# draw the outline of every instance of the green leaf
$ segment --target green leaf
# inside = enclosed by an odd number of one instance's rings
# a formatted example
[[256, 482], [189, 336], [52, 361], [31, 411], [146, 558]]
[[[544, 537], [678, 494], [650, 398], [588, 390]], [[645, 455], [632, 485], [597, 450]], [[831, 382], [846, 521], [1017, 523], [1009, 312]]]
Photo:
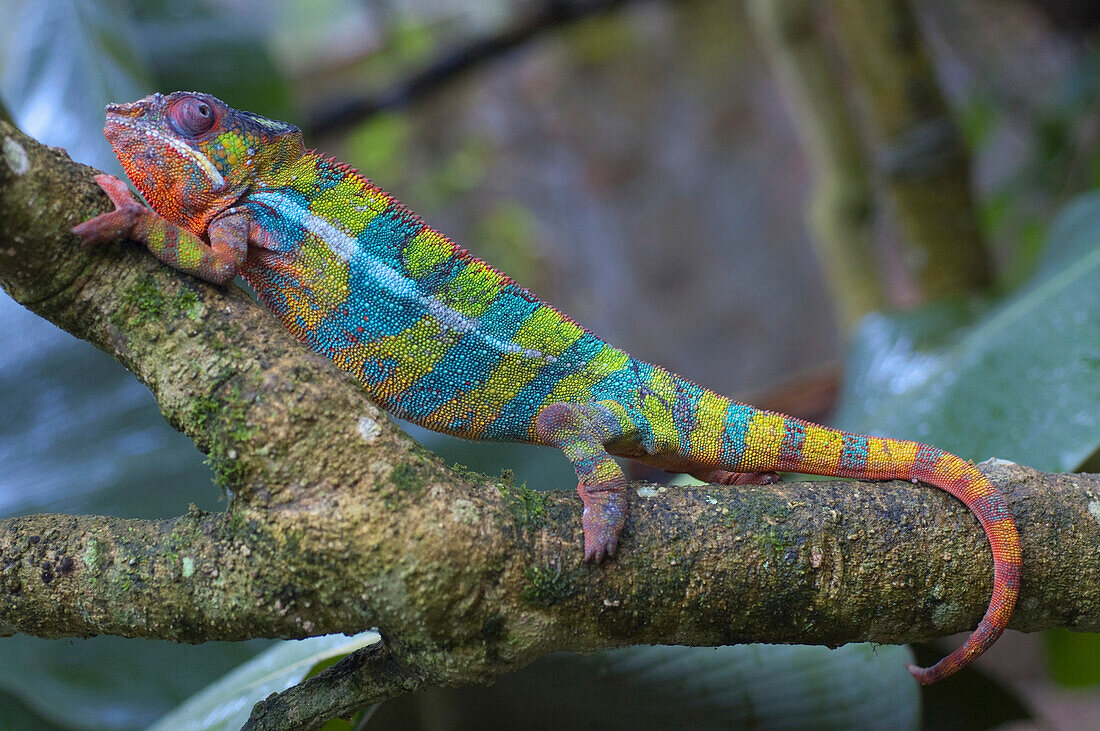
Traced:
[[996, 456], [1048, 471], [1074, 470], [1100, 446], [1100, 285], [1100, 195], [1089, 195], [1071, 204], [1052, 226], [1044, 257], [1033, 279], [1018, 292], [988, 309], [958, 304], [937, 304], [911, 313], [869, 316], [853, 344], [848, 381], [835, 421], [846, 429], [930, 442], [970, 459], [983, 459]]
[[353, 636], [331, 635], [281, 643], [260, 654], [202, 690], [151, 726], [150, 731], [181, 731], [187, 729], [239, 729], [247, 719], [254, 704], [273, 693], [282, 691], [304, 679], [316, 665], [334, 657], [345, 655], [382, 639], [377, 632], [368, 631]]
[[907, 647], [851, 644], [835, 650], [815, 646], [749, 645], [703, 648], [671, 646], [633, 647], [586, 656], [563, 653], [545, 657], [526, 669], [501, 678], [490, 688], [436, 689], [381, 704], [366, 728], [409, 728], [424, 707], [445, 709], [449, 725], [457, 728], [542, 727], [552, 718], [554, 728], [598, 727], [604, 731], [680, 728], [916, 729], [920, 718], [920, 689], [903, 666], [913, 658]]
[[24, 702], [19, 696], [0, 691], [0, 728], [7, 729], [34, 729], [38, 731], [60, 731], [71, 727], [66, 725], [60, 725], [46, 716], [41, 714], [32, 706]]
[[411, 132], [411, 123], [408, 115], [400, 112], [384, 112], [376, 115], [357, 127], [348, 137], [346, 143], [350, 159], [362, 170], [369, 171], [370, 177], [385, 181], [389, 184], [398, 179], [404, 171], [407, 158], [407, 150]]
[[1082, 633], [1061, 629], [1049, 630], [1044, 635], [1051, 672], [1056, 681], [1067, 687], [1079, 687], [1100, 684], [1100, 633]]
[[212, 642], [199, 645], [183, 645], [174, 642], [106, 637], [50, 640], [19, 635], [2, 639], [0, 652], [0, 728], [39, 728], [35, 725], [8, 725], [3, 722], [4, 714], [11, 711], [9, 699], [18, 699], [22, 705], [59, 726], [74, 728], [142, 728], [201, 688], [208, 681], [251, 657], [267, 641], [233, 642]]
[[1048, 233], [1048, 239], [1045, 251], [1032, 286], [1046, 279], [1094, 252], [1100, 247], [1100, 193], [1094, 192], [1079, 196], [1065, 206], [1061, 213], [1053, 222]]
[[784, 645], [739, 645], [712, 649], [665, 646], [636, 647], [605, 654], [606, 672], [612, 678], [635, 687], [642, 703], [676, 706], [736, 725], [752, 724], [765, 728], [916, 728], [920, 714], [919, 688], [904, 666], [913, 660], [908, 647], [850, 644], [835, 650], [814, 646]]

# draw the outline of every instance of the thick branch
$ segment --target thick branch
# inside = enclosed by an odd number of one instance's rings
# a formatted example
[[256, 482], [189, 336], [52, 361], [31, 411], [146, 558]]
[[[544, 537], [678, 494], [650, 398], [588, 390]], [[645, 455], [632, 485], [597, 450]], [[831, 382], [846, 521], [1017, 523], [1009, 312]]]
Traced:
[[[305, 350], [265, 311], [237, 289], [221, 290], [166, 269], [131, 243], [83, 253], [68, 227], [109, 207], [87, 170], [0, 122], [0, 284], [23, 304], [117, 357], [150, 387], [169, 420], [212, 454], [216, 476], [234, 495], [225, 515], [193, 514], [168, 522], [46, 515], [0, 521], [0, 630], [52, 637], [104, 633], [195, 641], [261, 636], [285, 637], [380, 628], [407, 684], [482, 682], [554, 650], [586, 650], [638, 643], [720, 644], [752, 641], [838, 644], [856, 640], [905, 642], [967, 629], [977, 623], [990, 593], [990, 557], [978, 525], [957, 501], [936, 490], [899, 483], [813, 482], [734, 488], [660, 489], [640, 486], [619, 557], [605, 567], [581, 564], [579, 503], [569, 492], [540, 495], [501, 481], [447, 469], [403, 434], [330, 362]], [[1100, 476], [1045, 475], [1003, 463], [986, 468], [1020, 524], [1025, 554], [1022, 597], [1012, 627], [1028, 630], [1058, 627], [1100, 630], [1100, 517]]]
[[312, 627], [309, 617], [281, 611], [266, 600], [263, 588], [277, 585], [283, 578], [277, 556], [262, 553], [265, 543], [254, 540], [244, 541], [225, 517], [196, 512], [170, 521], [123, 520], [93, 516], [39, 515], [0, 521], [0, 635], [23, 633], [46, 637], [108, 634], [197, 642], [212, 638], [242, 640], [260, 636], [299, 636]]

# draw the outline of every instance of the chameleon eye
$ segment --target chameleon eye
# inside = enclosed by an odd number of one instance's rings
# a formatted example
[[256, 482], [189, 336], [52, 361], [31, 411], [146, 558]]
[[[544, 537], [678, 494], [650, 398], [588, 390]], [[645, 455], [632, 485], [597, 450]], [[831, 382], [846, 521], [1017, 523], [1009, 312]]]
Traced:
[[193, 97], [185, 97], [174, 104], [168, 111], [168, 120], [175, 131], [181, 135], [189, 137], [196, 137], [208, 131], [214, 126], [216, 119], [215, 111], [206, 101]]

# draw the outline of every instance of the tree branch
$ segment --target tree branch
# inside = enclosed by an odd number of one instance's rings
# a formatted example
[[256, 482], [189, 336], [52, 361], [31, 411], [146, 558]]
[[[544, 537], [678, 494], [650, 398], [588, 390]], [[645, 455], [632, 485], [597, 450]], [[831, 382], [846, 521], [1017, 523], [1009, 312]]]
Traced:
[[[120, 359], [151, 389], [167, 418], [211, 455], [216, 479], [233, 494], [225, 514], [194, 512], [169, 522], [44, 515], [0, 521], [0, 634], [25, 632], [47, 637], [116, 634], [192, 641], [254, 637], [295, 637], [379, 627], [387, 641], [382, 655], [362, 654], [314, 679], [289, 702], [265, 704], [264, 719], [311, 706], [312, 719], [426, 683], [482, 683], [557, 649], [583, 651], [642, 643], [712, 645], [745, 642], [908, 642], [968, 629], [981, 617], [991, 590], [990, 556], [983, 534], [962, 505], [939, 490], [902, 483], [794, 482], [771, 486], [668, 488], [639, 485], [618, 558], [603, 567], [581, 563], [580, 505], [570, 491], [542, 495], [502, 480], [448, 469], [394, 426], [345, 374], [295, 341], [274, 318], [236, 288], [220, 289], [172, 271], [130, 243], [82, 252], [68, 228], [109, 207], [85, 168], [0, 122], [0, 285], [26, 306]], [[1007, 463], [989, 463], [984, 469], [1007, 498], [1019, 525], [1025, 552], [1023, 590], [1013, 628], [1100, 630], [1100, 518], [1100, 475], [1046, 475]]]
[[348, 718], [361, 709], [408, 692], [413, 692], [428, 684], [428, 680], [402, 664], [384, 643], [366, 647], [350, 654], [331, 668], [281, 693], [273, 694], [256, 704], [242, 731], [280, 731], [287, 728], [319, 728], [330, 718]]
[[304, 127], [307, 138], [332, 134], [358, 123], [382, 111], [406, 107], [458, 77], [497, 58], [539, 36], [591, 16], [609, 12], [627, 4], [630, 0], [546, 0], [528, 17], [496, 34], [473, 40], [442, 54], [423, 69], [397, 81], [384, 90], [372, 95], [352, 97], [331, 103], [310, 119]]

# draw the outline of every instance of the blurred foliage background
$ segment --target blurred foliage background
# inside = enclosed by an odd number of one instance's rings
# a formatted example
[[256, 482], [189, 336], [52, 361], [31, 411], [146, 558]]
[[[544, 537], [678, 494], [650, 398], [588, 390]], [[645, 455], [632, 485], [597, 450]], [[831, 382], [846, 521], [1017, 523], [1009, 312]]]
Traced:
[[[92, 166], [122, 174], [99, 130], [104, 104], [177, 89], [205, 90], [240, 108], [300, 124], [309, 143], [357, 166], [438, 228], [627, 351], [739, 398], [850, 428], [930, 441], [970, 458], [1002, 457], [1051, 471], [1100, 468], [1100, 196], [1087, 193], [1100, 183], [1100, 16], [1091, 2], [950, 0], [853, 2], [670, 0], [321, 0], [0, 0], [0, 102], [22, 130]], [[1069, 729], [1100, 716], [1100, 643], [1092, 636], [1057, 631], [1045, 637], [1007, 635], [966, 678], [918, 694], [893, 648], [656, 648], [582, 658], [551, 657], [489, 689], [437, 691], [383, 706], [360, 725], [544, 727], [595, 718], [646, 728], [691, 720], [694, 726], [915, 727], [983, 728], [1039, 722]], [[0, 296], [0, 508], [5, 516], [47, 511], [158, 518], [220, 505], [201, 454], [162, 420], [148, 392], [111, 359]], [[221, 695], [197, 697], [164, 727], [213, 727], [212, 708], [246, 708], [275, 686], [220, 678], [271, 643], [185, 645], [112, 638], [56, 641], [19, 637], [0, 640], [0, 727], [142, 728], [209, 684]], [[539, 490], [570, 487], [575, 479], [566, 461], [550, 450], [459, 442], [410, 427], [412, 434], [448, 459], [492, 474], [506, 468]], [[277, 644], [263, 667], [310, 667], [325, 655], [311, 645]], [[945, 272], [972, 272], [945, 284], [922, 274], [943, 262]]]

